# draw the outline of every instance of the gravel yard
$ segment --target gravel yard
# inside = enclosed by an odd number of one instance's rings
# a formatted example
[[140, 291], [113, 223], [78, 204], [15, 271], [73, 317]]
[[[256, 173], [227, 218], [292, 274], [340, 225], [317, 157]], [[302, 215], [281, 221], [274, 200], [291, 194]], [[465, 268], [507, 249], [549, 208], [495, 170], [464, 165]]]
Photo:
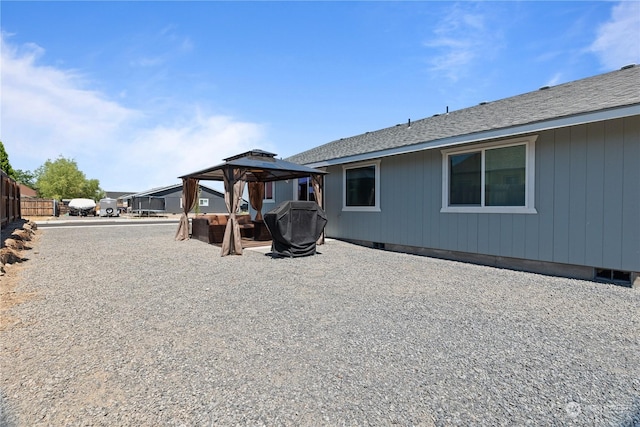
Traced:
[[0, 426], [72, 425], [149, 426], [271, 426], [504, 425], [631, 426], [640, 424], [640, 291], [624, 287], [524, 273], [370, 249], [332, 240], [319, 248], [320, 254], [308, 258], [274, 259], [256, 250], [246, 250], [244, 256], [219, 257], [220, 249], [196, 240], [174, 242], [177, 224], [43, 229], [21, 270], [17, 292], [36, 293], [34, 298], [13, 307], [9, 313], [21, 321], [0, 332]]

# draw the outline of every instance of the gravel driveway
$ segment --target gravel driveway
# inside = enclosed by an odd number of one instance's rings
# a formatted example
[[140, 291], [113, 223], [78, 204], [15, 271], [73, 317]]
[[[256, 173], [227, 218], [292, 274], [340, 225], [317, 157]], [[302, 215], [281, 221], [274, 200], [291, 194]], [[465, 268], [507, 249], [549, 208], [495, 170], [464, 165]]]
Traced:
[[521, 425], [631, 426], [640, 423], [640, 292], [628, 288], [491, 268], [365, 248], [330, 240], [315, 257], [276, 260], [258, 251], [246, 250], [244, 256], [219, 257], [220, 249], [196, 240], [174, 242], [176, 225], [156, 225], [44, 229], [23, 270], [17, 292], [37, 292], [37, 297], [10, 310], [22, 322], [0, 333], [0, 424], [9, 426], [66, 425], [161, 426], [254, 426]]

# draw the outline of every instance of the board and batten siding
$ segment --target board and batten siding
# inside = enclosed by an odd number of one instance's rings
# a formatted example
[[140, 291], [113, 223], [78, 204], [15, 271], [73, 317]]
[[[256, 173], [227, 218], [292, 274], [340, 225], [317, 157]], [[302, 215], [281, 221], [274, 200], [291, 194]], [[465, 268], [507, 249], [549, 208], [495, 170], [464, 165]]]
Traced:
[[[178, 214], [183, 212], [183, 208], [181, 207], [182, 187], [175, 188], [161, 191], [151, 194], [152, 197], [161, 197], [165, 199], [165, 213], [169, 213]], [[209, 200], [209, 206], [203, 206], [198, 208], [199, 213], [227, 213], [226, 203], [225, 205], [224, 197], [219, 195], [204, 188], [203, 188], [198, 198], [205, 198]], [[196, 210], [195, 208], [192, 212]]]
[[442, 152], [436, 149], [382, 158], [380, 165], [380, 212], [342, 211], [342, 165], [329, 167], [325, 182], [325, 208], [328, 218], [326, 233], [329, 237], [427, 248], [628, 271], [640, 271], [640, 117], [636, 116], [540, 132], [535, 147], [535, 214], [477, 213], [442, 213]]

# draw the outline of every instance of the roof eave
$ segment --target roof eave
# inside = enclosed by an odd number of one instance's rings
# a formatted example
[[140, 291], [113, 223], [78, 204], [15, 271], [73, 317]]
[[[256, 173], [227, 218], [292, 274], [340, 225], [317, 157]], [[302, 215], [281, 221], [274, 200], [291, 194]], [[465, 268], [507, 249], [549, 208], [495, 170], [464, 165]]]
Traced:
[[363, 161], [432, 149], [445, 148], [465, 144], [509, 137], [559, 128], [584, 124], [627, 117], [636, 115], [640, 115], [640, 103], [603, 110], [568, 116], [547, 120], [469, 134], [460, 135], [403, 146], [319, 161], [304, 164], [312, 168], [317, 168]]

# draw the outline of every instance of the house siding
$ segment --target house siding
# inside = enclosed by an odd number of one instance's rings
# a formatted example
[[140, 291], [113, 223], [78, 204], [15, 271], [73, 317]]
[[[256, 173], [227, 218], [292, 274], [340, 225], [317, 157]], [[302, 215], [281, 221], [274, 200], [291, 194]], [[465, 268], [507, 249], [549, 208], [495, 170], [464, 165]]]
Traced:
[[629, 119], [624, 121], [623, 146], [623, 184], [622, 207], [622, 224], [623, 236], [621, 266], [622, 270], [640, 270], [640, 118], [636, 117], [635, 121]]
[[328, 218], [326, 236], [342, 239], [521, 259], [636, 272], [640, 271], [640, 116], [623, 118], [539, 132], [535, 150], [535, 214], [441, 213], [442, 195], [442, 153], [436, 149], [382, 158], [380, 165], [380, 212], [342, 212], [342, 166], [330, 166], [325, 181], [325, 208]]
[[[184, 211], [180, 206], [182, 194], [182, 186], [177, 187], [158, 191], [146, 194], [140, 197], [159, 197], [165, 199], [165, 213], [180, 214]], [[227, 212], [227, 210], [223, 195], [209, 190], [207, 188], [201, 187], [201, 193], [200, 198], [205, 198], [209, 199], [209, 206], [205, 206], [199, 207], [199, 213], [216, 213]]]
[[603, 248], [601, 240], [604, 232], [604, 164], [603, 162], [605, 150], [604, 137], [604, 123], [595, 123], [587, 126], [586, 145], [586, 166], [589, 173], [587, 174], [585, 187], [589, 189], [586, 194], [585, 205], [585, 262], [590, 265], [598, 266], [602, 264], [603, 252]]

